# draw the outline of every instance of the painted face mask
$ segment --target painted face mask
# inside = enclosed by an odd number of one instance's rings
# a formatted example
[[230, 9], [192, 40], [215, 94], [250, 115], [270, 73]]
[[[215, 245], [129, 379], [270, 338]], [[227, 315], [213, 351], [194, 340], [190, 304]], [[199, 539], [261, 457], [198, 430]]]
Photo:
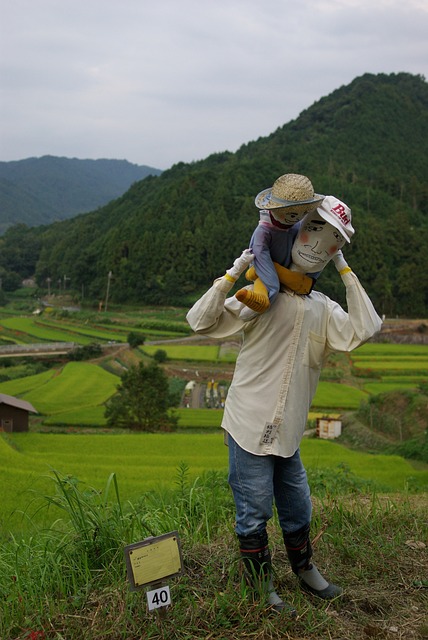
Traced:
[[296, 269], [305, 273], [313, 273], [321, 271], [329, 261], [334, 254], [345, 244], [345, 240], [338, 230], [324, 220], [316, 213], [306, 219], [294, 242], [292, 250], [292, 263]]
[[321, 271], [335, 254], [346, 242], [350, 242], [350, 239], [354, 232], [351, 223], [351, 211], [349, 207], [333, 196], [327, 196], [320, 207], [315, 211], [306, 215], [292, 248], [292, 269], [306, 273], [316, 273]]
[[303, 218], [307, 213], [316, 209], [316, 204], [314, 205], [307, 205], [304, 209], [302, 206], [298, 207], [284, 207], [270, 210], [271, 215], [279, 222], [285, 225], [291, 226]]

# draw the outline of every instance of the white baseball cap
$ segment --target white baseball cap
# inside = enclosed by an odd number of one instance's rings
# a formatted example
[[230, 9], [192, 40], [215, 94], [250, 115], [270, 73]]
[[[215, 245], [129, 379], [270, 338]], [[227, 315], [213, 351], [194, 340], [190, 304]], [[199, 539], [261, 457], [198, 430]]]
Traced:
[[325, 220], [337, 229], [348, 243], [353, 235], [355, 231], [351, 223], [352, 218], [351, 213], [351, 209], [344, 203], [334, 196], [326, 196], [321, 204], [317, 209], [317, 213]]

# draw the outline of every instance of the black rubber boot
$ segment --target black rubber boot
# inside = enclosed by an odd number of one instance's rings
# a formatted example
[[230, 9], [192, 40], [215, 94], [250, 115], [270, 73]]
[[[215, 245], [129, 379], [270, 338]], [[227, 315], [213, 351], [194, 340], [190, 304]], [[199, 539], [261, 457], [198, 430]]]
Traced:
[[238, 536], [240, 547], [240, 554], [244, 564], [246, 576], [251, 586], [260, 594], [265, 594], [268, 602], [272, 610], [278, 613], [284, 613], [292, 617], [296, 617], [297, 613], [295, 609], [283, 601], [274, 589], [272, 578], [272, 568], [271, 557], [268, 545], [268, 538], [266, 530], [262, 532], [248, 536]]
[[318, 570], [314, 563], [311, 562], [312, 554], [312, 548], [309, 535], [310, 533], [310, 525], [308, 525], [289, 535], [283, 532], [284, 541], [292, 570], [298, 577], [299, 583], [303, 590], [323, 599], [332, 599], [342, 594], [342, 589], [336, 585], [327, 581]]

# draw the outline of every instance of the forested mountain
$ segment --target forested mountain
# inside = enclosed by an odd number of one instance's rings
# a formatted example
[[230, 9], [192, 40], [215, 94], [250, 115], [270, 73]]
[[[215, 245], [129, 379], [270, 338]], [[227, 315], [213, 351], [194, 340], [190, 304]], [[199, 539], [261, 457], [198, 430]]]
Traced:
[[93, 160], [48, 156], [37, 158], [30, 158], [18, 161], [0, 162], [0, 234], [13, 224], [24, 223], [29, 226], [35, 226], [69, 218], [79, 213], [88, 212], [111, 201], [126, 192], [133, 183], [142, 179], [148, 175], [160, 175], [161, 171], [147, 166], [141, 166], [122, 160], [113, 160], [105, 159]]
[[[309, 175], [316, 192], [335, 195], [351, 206], [356, 234], [344, 253], [374, 301], [379, 313], [427, 317], [428, 273], [426, 266], [428, 250], [428, 85], [423, 77], [400, 73], [396, 74], [363, 75], [320, 100], [269, 136], [244, 145], [235, 153], [223, 152], [191, 164], [179, 163], [157, 177], [149, 177], [133, 185], [126, 194], [97, 211], [45, 227], [33, 229], [11, 228], [0, 242], [0, 274], [6, 284], [35, 273], [40, 287], [46, 287], [47, 277], [54, 281], [66, 273], [72, 288], [98, 301], [105, 296], [108, 272], [112, 272], [110, 295], [112, 301], [146, 304], [188, 304], [247, 247], [253, 229], [259, 220], [253, 197], [262, 189], [271, 186], [276, 177], [289, 171]], [[333, 266], [329, 264], [316, 287], [343, 303], [343, 286]]]

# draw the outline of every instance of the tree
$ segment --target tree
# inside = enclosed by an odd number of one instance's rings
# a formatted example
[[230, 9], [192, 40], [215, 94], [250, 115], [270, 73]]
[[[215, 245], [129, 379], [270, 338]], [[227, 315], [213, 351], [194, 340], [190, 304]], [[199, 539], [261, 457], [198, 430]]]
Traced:
[[169, 390], [168, 378], [162, 369], [154, 362], [146, 366], [141, 361], [138, 366], [133, 366], [121, 376], [121, 383], [117, 388], [117, 392], [111, 399], [107, 405], [105, 413], [107, 424], [111, 427], [126, 428], [137, 431], [169, 431], [174, 429], [177, 423], [177, 416], [169, 414], [168, 410], [177, 404]]
[[165, 350], [159, 349], [154, 353], [153, 357], [155, 361], [159, 364], [167, 361], [167, 353]]
[[141, 345], [143, 345], [145, 341], [145, 336], [135, 332], [130, 332], [128, 335], [127, 339], [128, 345], [129, 343], [130, 348], [134, 349]]
[[[426, 291], [424, 259], [427, 254], [428, 185], [428, 155], [426, 151], [428, 84], [423, 77], [400, 73], [396, 74], [365, 74], [323, 98], [268, 136], [241, 146], [236, 153], [219, 153], [189, 164], [179, 163], [162, 173], [161, 177], [141, 180], [119, 199], [89, 213], [46, 225], [28, 228], [24, 224], [9, 228], [0, 239], [0, 268], [5, 269], [3, 290], [14, 291], [23, 279], [35, 273], [39, 287], [46, 288], [47, 277], [56, 282], [66, 274], [73, 289], [96, 301], [105, 296], [106, 275], [111, 269], [115, 277], [110, 296], [113, 303], [188, 306], [246, 247], [259, 218], [253, 197], [285, 171], [307, 174], [318, 193], [333, 194], [351, 206], [356, 237], [343, 253], [377, 307], [389, 313], [427, 317], [428, 303], [420, 296], [415, 301], [408, 299], [408, 273], [397, 274], [398, 267], [408, 262], [418, 268], [414, 288]], [[322, 275], [318, 283], [324, 293], [336, 300], [341, 283], [333, 271]]]
[[100, 344], [96, 343], [90, 343], [90, 344], [74, 348], [69, 354], [69, 359], [71, 360], [78, 361], [87, 360], [99, 357], [102, 353], [102, 349]]

